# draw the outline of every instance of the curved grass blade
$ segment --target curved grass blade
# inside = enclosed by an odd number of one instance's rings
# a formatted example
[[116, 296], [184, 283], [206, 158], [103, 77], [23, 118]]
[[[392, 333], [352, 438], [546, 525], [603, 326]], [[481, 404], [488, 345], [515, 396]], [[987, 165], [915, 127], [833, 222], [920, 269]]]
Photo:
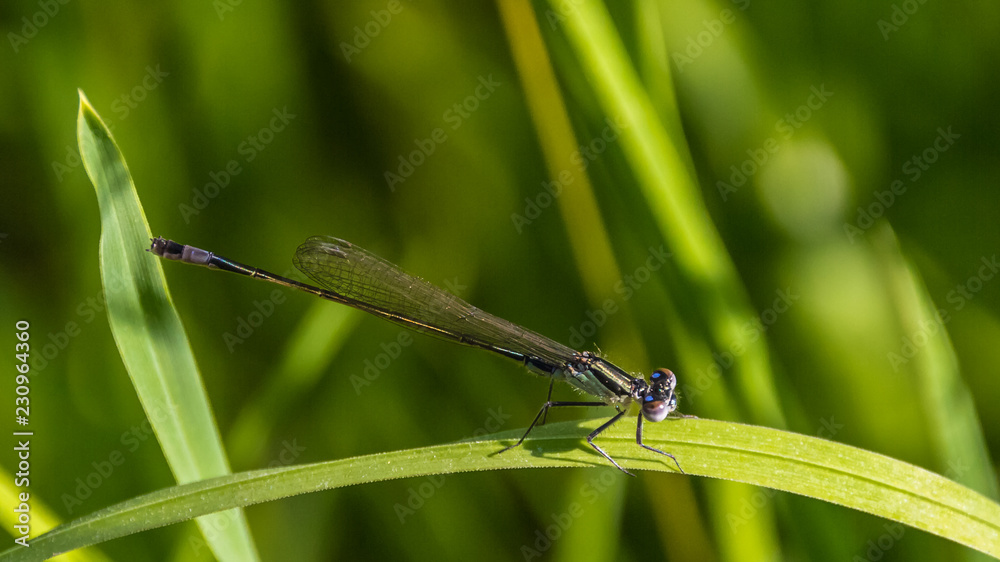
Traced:
[[[768, 428], [700, 419], [683, 419], [647, 427], [645, 442], [675, 454], [688, 474], [725, 479], [777, 489], [816, 498], [901, 522], [995, 556], [1000, 556], [1000, 505], [978, 493], [929, 471], [871, 452], [822, 439]], [[51, 555], [214, 512], [311, 492], [371, 482], [429, 475], [511, 468], [590, 466], [607, 466], [581, 439], [602, 420], [582, 423], [567, 422], [538, 427], [524, 446], [500, 455], [492, 454], [521, 434], [522, 429], [505, 432], [478, 440], [357, 457], [328, 462], [245, 472], [160, 490], [110, 507], [57, 528], [33, 541], [31, 548], [11, 549], [0, 555], [0, 560], [41, 560]], [[620, 424], [601, 435], [601, 445], [627, 468], [675, 472], [671, 464], [636, 447], [633, 429]]]
[[[230, 472], [221, 441], [188, 340], [166, 288], [160, 262], [144, 252], [151, 235], [124, 159], [106, 126], [81, 91], [78, 121], [78, 141], [83, 162], [96, 191], [101, 213], [100, 266], [110, 326], [123, 360], [173, 474], [180, 484], [224, 475]], [[242, 511], [211, 516], [198, 522], [215, 555], [222, 560], [255, 560], [257, 555]]]

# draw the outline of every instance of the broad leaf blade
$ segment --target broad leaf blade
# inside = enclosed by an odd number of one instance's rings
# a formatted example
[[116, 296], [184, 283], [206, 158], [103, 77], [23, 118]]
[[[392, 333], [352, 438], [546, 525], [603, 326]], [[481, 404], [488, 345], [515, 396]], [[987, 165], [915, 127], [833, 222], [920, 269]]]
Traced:
[[[96, 191], [101, 213], [100, 266], [110, 325], [117, 345], [137, 393], [175, 478], [181, 484], [224, 475], [230, 472], [213, 415], [187, 338], [167, 290], [159, 261], [144, 251], [151, 235], [124, 159], [108, 130], [81, 91], [81, 102], [78, 120], [78, 138], [82, 159]], [[256, 559], [256, 553], [242, 512], [216, 514], [198, 521], [216, 557], [227, 560]], [[92, 528], [93, 533], [102, 533], [100, 528]]]

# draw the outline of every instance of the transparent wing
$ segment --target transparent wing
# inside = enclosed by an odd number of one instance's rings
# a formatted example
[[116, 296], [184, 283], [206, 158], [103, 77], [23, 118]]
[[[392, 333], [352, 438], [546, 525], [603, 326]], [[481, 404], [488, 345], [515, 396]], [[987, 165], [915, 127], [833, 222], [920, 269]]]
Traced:
[[343, 298], [342, 302], [415, 330], [464, 344], [523, 355], [553, 365], [561, 365], [573, 359], [576, 351], [546, 337], [478, 309], [450, 293], [414, 276], [409, 275], [393, 264], [349, 242], [331, 236], [313, 236], [297, 249], [293, 262], [295, 266], [321, 287]]

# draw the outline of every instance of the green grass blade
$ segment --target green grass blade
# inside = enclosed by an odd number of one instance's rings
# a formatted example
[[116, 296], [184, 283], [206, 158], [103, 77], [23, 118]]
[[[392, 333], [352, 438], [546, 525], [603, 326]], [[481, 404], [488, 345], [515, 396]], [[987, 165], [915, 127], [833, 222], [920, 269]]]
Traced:
[[[674, 453], [687, 473], [754, 484], [816, 498], [891, 519], [946, 538], [994, 556], [1000, 556], [1000, 506], [980, 494], [929, 471], [878, 454], [818, 438], [763, 427], [699, 419], [679, 419], [647, 427], [646, 443]], [[605, 462], [581, 438], [601, 420], [582, 423], [568, 422], [539, 427], [524, 446], [500, 455], [491, 455], [520, 433], [516, 430], [473, 441], [378, 454], [320, 463], [245, 472], [160, 490], [105, 509], [62, 526], [33, 540], [31, 548], [12, 549], [0, 555], [0, 560], [41, 560], [54, 554], [222, 510], [264, 502], [298, 494], [371, 482], [437, 474], [531, 467], [606, 467]], [[633, 429], [624, 423], [605, 432], [599, 440], [602, 447], [627, 468], [674, 472], [673, 464], [635, 446]]]
[[[620, 144], [637, 183], [687, 285], [676, 291], [697, 300], [697, 309], [705, 318], [692, 319], [691, 325], [705, 323], [709, 329], [705, 335], [715, 349], [727, 349], [733, 342], [743, 340], [739, 330], [756, 316], [720, 236], [711, 221], [690, 165], [690, 157], [680, 134], [680, 115], [671, 115], [671, 125], [664, 126], [630, 59], [623, 43], [605, 6], [596, 0], [575, 1], [573, 9], [561, 12], [561, 2], [551, 0], [551, 9], [563, 14], [562, 24], [568, 39], [604, 112], [623, 121]], [[761, 341], [746, 342], [744, 352], [735, 357], [732, 372], [754, 422], [780, 427], [786, 425], [773, 380], [767, 349]], [[672, 138], [667, 127], [676, 132]]]
[[[936, 307], [917, 268], [903, 256], [896, 234], [886, 225], [880, 225], [872, 230], [871, 236], [881, 254], [879, 264], [890, 283], [891, 293], [902, 324], [903, 332], [912, 338], [925, 341], [916, 354], [908, 361], [898, 353], [894, 355], [894, 361], [901, 361], [912, 369], [924, 401], [931, 441], [938, 457], [947, 468], [946, 475], [996, 500], [998, 494], [996, 477], [974, 398], [961, 373], [957, 357], [946, 329], [947, 324], [951, 319], [945, 310]], [[939, 316], [942, 310], [947, 316]]]
[[528, 0], [502, 0], [497, 3], [521, 82], [525, 90], [526, 98], [551, 181], [573, 187], [559, 192], [556, 205], [563, 217], [565, 228], [581, 278], [592, 305], [599, 306], [608, 296], [609, 290], [622, 276], [614, 256], [606, 227], [588, 175], [572, 159], [582, 141], [576, 138], [566, 106], [550, 61], [546, 55], [543, 40]]
[[[78, 139], [83, 162], [96, 191], [101, 212], [100, 266], [110, 326], [121, 355], [143, 407], [175, 478], [182, 484], [223, 475], [230, 472], [218, 432], [188, 340], [167, 291], [159, 261], [144, 251], [151, 235], [124, 159], [107, 128], [81, 91], [78, 121]], [[198, 521], [215, 555], [224, 560], [245, 560], [257, 557], [242, 511], [215, 515]], [[90, 530], [98, 535], [102, 532], [98, 527]]]

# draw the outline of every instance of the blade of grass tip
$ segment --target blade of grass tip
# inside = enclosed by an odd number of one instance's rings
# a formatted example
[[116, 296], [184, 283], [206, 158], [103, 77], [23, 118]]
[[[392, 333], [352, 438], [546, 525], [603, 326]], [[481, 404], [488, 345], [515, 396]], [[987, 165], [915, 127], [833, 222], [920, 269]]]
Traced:
[[957, 358], [946, 329], [947, 317], [942, 317], [933, 302], [922, 279], [913, 264], [904, 257], [897, 237], [889, 225], [880, 225], [872, 230], [872, 239], [883, 258], [878, 261], [890, 281], [891, 293], [905, 334], [924, 334], [926, 341], [912, 361], [925, 411], [929, 420], [928, 427], [939, 458], [948, 469], [947, 474], [956, 480], [996, 500], [998, 496], [996, 479], [986, 440], [972, 393], [961, 376]]
[[[708, 335], [714, 349], [728, 349], [733, 342], [743, 341], [740, 329], [756, 316], [719, 235], [711, 221], [696, 182], [687, 164], [690, 160], [683, 139], [671, 139], [630, 61], [623, 44], [605, 7], [597, 0], [581, 0], [574, 3], [574, 9], [561, 12], [568, 39], [601, 105], [608, 114], [620, 116], [624, 122], [620, 137], [621, 146], [654, 218], [673, 252], [679, 271], [684, 277], [688, 293], [700, 303], [692, 309], [701, 311], [709, 328]], [[735, 355], [731, 369], [754, 421], [778, 427], [786, 425], [772, 375], [768, 353], [762, 337], [755, 342], [744, 341], [744, 353]], [[560, 10], [560, 1], [550, 0], [553, 10]], [[679, 115], [672, 115], [672, 120], [679, 122]]]
[[[681, 419], [647, 426], [645, 437], [649, 445], [675, 453], [688, 475], [701, 475], [762, 486], [824, 500], [910, 525], [996, 557], [1000, 555], [1000, 505], [974, 491], [924, 469], [868, 451], [814, 437], [769, 428], [701, 419]], [[590, 420], [584, 423], [568, 422], [550, 424], [537, 429], [524, 445], [500, 455], [494, 453], [520, 436], [524, 429], [502, 432], [476, 440], [305, 465], [251, 471], [168, 488], [123, 502], [69, 523], [35, 539], [31, 548], [16, 547], [0, 554], [0, 560], [40, 560], [57, 553], [186, 520], [219, 510], [245, 506], [305, 493], [377, 481], [474, 471], [535, 467], [594, 467], [606, 470], [608, 464], [583, 442], [583, 437], [604, 420]], [[676, 473], [675, 465], [637, 447], [633, 429], [622, 424], [601, 434], [600, 445], [626, 468]]]
[[[216, 424], [187, 338], [167, 290], [160, 263], [144, 251], [151, 235], [134, 186], [122, 155], [104, 123], [81, 91], [78, 121], [78, 139], [81, 156], [97, 195], [101, 215], [100, 266], [110, 327], [135, 389], [175, 478], [182, 484], [230, 473]], [[214, 554], [222, 560], [255, 560], [257, 556], [243, 512], [236, 510], [197, 520]], [[92, 532], [99, 534], [107, 531], [95, 527]]]

